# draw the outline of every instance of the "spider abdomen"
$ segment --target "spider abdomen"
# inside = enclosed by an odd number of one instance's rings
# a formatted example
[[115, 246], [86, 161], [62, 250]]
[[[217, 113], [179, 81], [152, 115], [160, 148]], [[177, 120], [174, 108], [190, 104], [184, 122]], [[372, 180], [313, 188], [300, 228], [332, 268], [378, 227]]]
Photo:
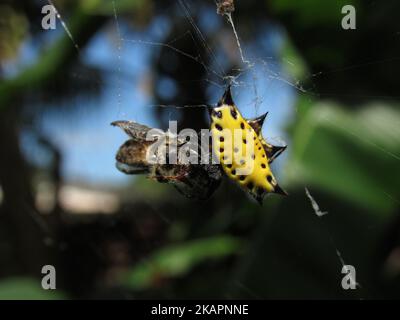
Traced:
[[249, 192], [257, 201], [261, 202], [265, 194], [273, 192], [278, 193], [285, 193], [278, 185], [272, 173], [269, 165], [270, 161], [269, 153], [267, 152], [266, 143], [262, 137], [261, 132], [257, 132], [241, 114], [233, 103], [228, 87], [228, 90], [223, 97], [217, 107], [212, 110], [211, 115], [211, 135], [213, 139], [213, 151], [219, 160], [222, 167], [227, 176]]

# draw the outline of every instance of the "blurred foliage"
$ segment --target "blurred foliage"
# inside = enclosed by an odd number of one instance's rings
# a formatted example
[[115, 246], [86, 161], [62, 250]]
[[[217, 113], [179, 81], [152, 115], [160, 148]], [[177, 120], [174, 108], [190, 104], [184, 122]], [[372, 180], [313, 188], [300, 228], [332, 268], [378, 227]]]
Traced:
[[343, 6], [348, 5], [352, 5], [358, 7], [358, 1], [353, 0], [351, 1], [347, 0], [325, 1], [323, 6], [320, 1], [316, 0], [290, 1], [292, 0], [273, 0], [268, 2], [276, 14], [290, 14], [294, 19], [293, 23], [304, 27], [320, 25], [325, 26], [329, 24], [335, 25], [343, 16], [341, 12]]
[[[238, 1], [233, 17], [243, 45], [263, 50], [259, 36], [277, 23], [283, 31], [283, 45], [278, 52], [278, 58], [293, 84], [298, 86], [295, 117], [288, 127], [290, 137], [288, 161], [281, 172], [291, 195], [285, 199], [269, 197], [262, 208], [249, 201], [242, 192], [229, 183], [224, 183], [215, 195], [207, 202], [194, 202], [183, 198], [169, 186], [138, 178], [121, 191], [122, 208], [109, 217], [94, 213], [75, 217], [58, 206], [44, 218], [49, 229], [44, 232], [34, 218], [38, 211], [33, 200], [32, 175], [37, 169], [20, 153], [19, 144], [22, 124], [34, 115], [38, 115], [52, 98], [61, 100], [72, 111], [81, 107], [70, 100], [84, 94], [99, 95], [102, 89], [101, 80], [108, 71], [86, 66], [64, 32], [49, 43], [45, 42], [40, 27], [40, 5], [33, 2], [26, 3], [5, 1], [0, 10], [0, 58], [2, 63], [17, 56], [22, 45], [29, 35], [39, 46], [46, 43], [34, 63], [11, 78], [2, 78], [0, 84], [0, 142], [7, 155], [0, 158], [0, 184], [4, 193], [4, 200], [0, 208], [1, 268], [0, 298], [44, 299], [70, 297], [186, 298], [201, 297], [250, 298], [398, 298], [400, 283], [399, 252], [400, 248], [399, 189], [400, 117], [398, 106], [399, 42], [397, 13], [400, 9], [398, 0], [388, 0], [384, 5], [374, 1], [296, 1], [282, 0], [264, 1]], [[172, 56], [169, 48], [165, 46], [151, 52], [154, 103], [180, 105], [206, 103], [211, 83], [203, 66], [182, 54]], [[182, 51], [201, 58], [208, 67], [216, 68], [201, 40], [181, 36], [192, 26], [174, 1], [115, 0], [120, 23], [147, 31], [161, 18], [170, 22], [162, 41], [176, 45]], [[57, 1], [77, 44], [83, 50], [93, 38], [114, 20], [114, 7], [111, 1], [90, 0], [86, 1]], [[230, 54], [237, 49], [229, 24], [217, 23], [205, 35], [205, 40], [223, 59], [226, 73], [236, 68], [241, 61]], [[37, 280], [44, 260], [56, 264], [60, 290], [55, 293], [41, 290]], [[182, 127], [200, 128], [206, 126], [203, 108], [183, 108], [173, 112]], [[362, 289], [346, 292], [340, 287], [342, 267], [338, 251], [345, 262], [355, 266]], [[346, 3], [357, 7], [357, 30], [345, 31], [340, 28], [341, 8]], [[205, 14], [216, 15], [213, 2], [188, 1], [194, 21], [200, 25]], [[308, 188], [327, 215], [319, 219], [314, 213], [303, 187]], [[164, 78], [175, 83], [176, 90], [166, 99], [157, 89]], [[157, 108], [154, 113], [161, 126], [171, 117], [171, 109]], [[56, 183], [61, 184], [59, 163], [55, 160], [48, 169]], [[78, 70], [90, 79], [83, 83], [70, 76]], [[52, 146], [55, 159], [61, 161], [57, 146]]]
[[146, 258], [144, 262], [137, 265], [121, 280], [122, 285], [135, 290], [141, 290], [156, 286], [165, 279], [169, 279], [173, 277], [184, 276], [197, 264], [207, 262], [213, 259], [222, 259], [235, 253], [239, 252], [242, 247], [239, 240], [233, 238], [228, 236], [222, 236], [218, 237], [212, 237], [205, 239], [201, 239], [189, 241], [182, 244], [172, 245], [163, 248], [155, 253], [151, 256]]
[[27, 278], [9, 278], [6, 280], [0, 281], [0, 300], [43, 300], [64, 299], [65, 295], [58, 290], [43, 290], [41, 286], [40, 282], [35, 279]]
[[17, 56], [18, 52], [23, 41], [27, 34], [27, 30], [28, 24], [27, 20], [25, 16], [13, 10], [13, 8], [9, 6], [0, 4], [0, 40], [1, 38], [0, 47], [0, 62], [8, 60]]
[[[373, 211], [377, 210], [381, 213], [393, 212], [398, 204], [393, 200], [399, 197], [398, 181], [400, 181], [400, 173], [398, 169], [400, 146], [400, 109], [380, 103], [371, 104], [356, 111], [348, 111], [339, 105], [328, 102], [318, 102], [313, 105], [311, 110], [296, 124], [293, 134], [292, 154], [291, 161], [287, 166], [287, 177], [295, 182], [305, 184], [310, 183], [316, 185], [320, 189], [326, 190], [345, 200], [351, 201], [360, 206]], [[308, 108], [300, 104], [298, 109]]]

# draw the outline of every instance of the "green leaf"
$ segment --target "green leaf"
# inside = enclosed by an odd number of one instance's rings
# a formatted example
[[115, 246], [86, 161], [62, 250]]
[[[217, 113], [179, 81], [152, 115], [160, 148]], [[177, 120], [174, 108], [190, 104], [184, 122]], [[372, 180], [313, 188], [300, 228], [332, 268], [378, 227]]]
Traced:
[[238, 252], [241, 247], [241, 243], [235, 238], [227, 236], [220, 236], [218, 237], [195, 240], [180, 244], [173, 245], [163, 248], [135, 267], [121, 278], [122, 284], [132, 289], [144, 289], [150, 287], [155, 284], [161, 279], [182, 276], [188, 272], [196, 265], [202, 262], [212, 259], [220, 259]]
[[400, 111], [385, 105], [370, 105], [355, 112], [348, 111], [334, 104], [323, 102], [315, 105], [305, 114], [301, 118], [294, 131], [294, 138], [292, 150], [292, 160], [289, 164], [287, 172], [287, 178], [293, 182], [304, 184], [313, 184], [364, 207], [388, 212], [397, 207], [400, 190], [397, 185], [400, 178], [399, 164], [400, 160]]
[[10, 278], [0, 282], [0, 300], [44, 300], [63, 299], [65, 298], [64, 294], [56, 289], [54, 290], [47, 290], [43, 289], [40, 282], [35, 279], [29, 278]]

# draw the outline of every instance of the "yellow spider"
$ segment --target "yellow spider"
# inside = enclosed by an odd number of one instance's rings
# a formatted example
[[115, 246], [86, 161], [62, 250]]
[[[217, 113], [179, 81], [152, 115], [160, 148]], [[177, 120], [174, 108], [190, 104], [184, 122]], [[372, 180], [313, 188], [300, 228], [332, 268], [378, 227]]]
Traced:
[[[211, 135], [213, 142], [212, 147], [214, 155], [218, 157], [220, 164], [187, 164], [179, 162], [174, 164], [149, 163], [147, 157], [147, 151], [159, 138], [151, 140], [146, 140], [147, 132], [153, 128], [130, 121], [116, 121], [111, 124], [120, 127], [129, 135], [130, 139], [121, 146], [116, 156], [118, 170], [128, 174], [147, 174], [148, 178], [165, 183], [171, 183], [183, 194], [188, 198], [201, 199], [207, 199], [219, 186], [223, 170], [229, 178], [236, 182], [261, 204], [264, 196], [268, 193], [288, 194], [277, 184], [269, 166], [275, 158], [285, 150], [286, 146], [274, 146], [266, 142], [262, 136], [261, 129], [267, 113], [255, 119], [245, 120], [233, 102], [229, 86], [216, 107], [209, 107], [211, 118]], [[167, 139], [165, 145], [159, 145], [157, 153], [163, 154], [169, 144]], [[178, 153], [180, 149], [186, 145], [182, 141], [175, 146]]]
[[261, 128], [267, 113], [255, 119], [249, 120], [244, 119], [232, 99], [229, 85], [223, 96], [215, 108], [210, 108], [211, 124], [211, 134], [213, 142], [213, 149], [214, 153], [218, 158], [223, 169], [227, 176], [249, 192], [249, 194], [261, 204], [264, 196], [268, 193], [287, 194], [278, 184], [271, 170], [269, 165], [279, 154], [285, 150], [286, 146], [281, 147], [272, 145], [266, 142], [262, 136]]

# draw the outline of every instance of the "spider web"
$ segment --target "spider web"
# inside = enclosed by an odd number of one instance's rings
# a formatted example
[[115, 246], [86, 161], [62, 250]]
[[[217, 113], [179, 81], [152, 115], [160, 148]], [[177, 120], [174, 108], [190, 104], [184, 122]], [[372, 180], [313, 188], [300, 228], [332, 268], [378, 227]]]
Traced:
[[[261, 69], [266, 78], [279, 81], [296, 89], [302, 92], [308, 92], [301, 85], [298, 79], [290, 80], [284, 73], [275, 71], [269, 67], [279, 63], [258, 58], [253, 61], [248, 60], [245, 56], [231, 13], [226, 14], [227, 20], [231, 27], [237, 46], [238, 53], [243, 64], [243, 68], [233, 69], [227, 74], [221, 65], [214, 51], [207, 42], [206, 38], [192, 16], [190, 9], [189, 2], [185, 0], [176, 0], [191, 28], [187, 30], [184, 34], [178, 36], [168, 43], [148, 40], [124, 38], [121, 33], [119, 19], [115, 0], [113, 0], [114, 13], [114, 17], [118, 38], [118, 51], [121, 51], [121, 45], [132, 44], [166, 48], [199, 64], [203, 67], [207, 74], [207, 78], [199, 80], [221, 89], [225, 88], [227, 84], [231, 84], [235, 87], [248, 88], [252, 88], [254, 95], [254, 108], [257, 113], [262, 102], [262, 97], [259, 96], [256, 81], [258, 77], [255, 71], [256, 67]], [[205, 63], [203, 57], [199, 54], [195, 56], [180, 49], [173, 44], [182, 37], [190, 37], [195, 45], [200, 44], [200, 47], [204, 49], [210, 60], [215, 66], [213, 67]], [[207, 106], [204, 102], [200, 104], [193, 104], [180, 106], [174, 105], [151, 105], [151, 107], [174, 108], [178, 108], [199, 107], [203, 108]], [[253, 81], [240, 80], [250, 73]]]
[[[117, 47], [118, 63], [116, 73], [118, 74], [117, 81], [117, 98], [118, 114], [120, 114], [123, 103], [121, 81], [122, 62], [121, 57], [121, 51], [123, 46], [132, 44], [135, 45], [166, 48], [177, 54], [192, 60], [202, 66], [206, 72], [207, 78], [199, 80], [207, 82], [210, 85], [222, 89], [229, 83], [238, 88], [252, 91], [254, 109], [257, 114], [263, 102], [263, 98], [259, 93], [259, 89], [257, 85], [257, 79], [260, 75], [256, 71], [261, 70], [264, 77], [270, 80], [278, 82], [302, 93], [312, 97], [321, 95], [314, 91], [304, 88], [301, 81], [289, 77], [284, 73], [275, 70], [270, 67], [277, 63], [268, 58], [258, 58], [252, 59], [247, 57], [245, 48], [240, 41], [240, 32], [235, 25], [232, 13], [226, 13], [225, 17], [231, 28], [232, 32], [243, 67], [226, 73], [221, 65], [217, 56], [214, 51], [207, 42], [206, 38], [192, 16], [188, 0], [177, 0], [177, 4], [185, 16], [190, 28], [183, 34], [178, 36], [168, 43], [148, 40], [126, 38], [122, 35], [118, 12], [116, 8], [116, 1], [113, 0], [114, 19], [116, 31], [118, 36]], [[174, 43], [182, 37], [190, 37], [194, 43], [203, 48], [213, 64], [213, 66], [208, 65], [200, 54], [195, 56], [180, 49]], [[326, 72], [319, 72], [309, 75], [306, 80], [311, 80], [322, 75], [332, 74], [336, 72], [351, 70], [355, 68], [361, 68], [371, 64], [382, 63], [400, 59], [400, 57], [388, 60], [374, 61], [369, 63], [354, 65]], [[207, 106], [206, 102], [198, 104], [182, 105], [150, 105], [150, 107], [161, 108], [203, 108]], [[320, 218], [327, 212], [322, 212], [306, 186], [305, 185], [306, 196], [309, 200], [316, 215]], [[57, 17], [61, 22], [62, 26], [76, 49], [80, 52], [80, 50], [61, 15], [57, 12]], [[331, 234], [327, 231], [329, 237], [332, 241], [332, 246], [342, 267], [346, 265], [341, 253], [333, 242]], [[399, 160], [399, 156], [388, 151], [378, 145], [372, 145], [379, 150], [385, 152], [392, 157]], [[161, 219], [169, 224], [172, 222], [154, 207], [154, 212], [160, 215]], [[241, 282], [237, 284], [242, 287], [252, 295], [256, 296], [249, 288], [245, 287]], [[356, 139], [365, 139], [355, 133], [352, 133]], [[247, 80], [241, 80], [250, 74], [251, 81]], [[393, 198], [391, 195], [385, 192], [387, 197]], [[51, 0], [48, 2], [54, 6]], [[287, 63], [292, 64], [288, 60]]]
[[[246, 58], [243, 47], [240, 40], [239, 35], [233, 20], [232, 12], [225, 12], [224, 15], [231, 27], [243, 67], [235, 70], [236, 74], [226, 74], [221, 66], [215, 54], [207, 42], [205, 37], [191, 15], [190, 8], [186, 0], [177, 0], [185, 16], [195, 33], [194, 36], [191, 30], [187, 30], [183, 36], [189, 35], [193, 41], [198, 41], [205, 50], [215, 64], [218, 70], [214, 70], [205, 64], [200, 55], [194, 56], [183, 51], [173, 45], [177, 38], [168, 43], [129, 39], [122, 38], [119, 25], [118, 16], [115, 5], [115, 1], [113, 0], [114, 17], [119, 39], [118, 51], [120, 52], [120, 44], [127, 42], [138, 44], [163, 47], [167, 48], [192, 60], [201, 65], [206, 70], [207, 74], [215, 76], [223, 84], [220, 84], [208, 78], [203, 79], [212, 85], [222, 88], [228, 84], [239, 87], [248, 88], [252, 88], [254, 95], [254, 108], [257, 114], [263, 99], [258, 94], [256, 81], [257, 77], [255, 70], [256, 67], [262, 68], [265, 75], [269, 78], [283, 83], [303, 93], [309, 92], [303, 87], [298, 79], [293, 80], [286, 78], [283, 74], [273, 71], [266, 60], [259, 58], [254, 62]], [[327, 231], [328, 236], [335, 253], [342, 267], [347, 268], [341, 253], [334, 243], [332, 235]], [[315, 212], [318, 217], [322, 217], [327, 212], [322, 212], [318, 209], [318, 205], [305, 186], [306, 195], [311, 202]], [[205, 107], [205, 104], [187, 105], [183, 106], [167, 105], [152, 105], [152, 107], [174, 108]], [[256, 299], [260, 297], [240, 281], [236, 281], [235, 285], [247, 292]], [[241, 81], [241, 78], [247, 73], [251, 73], [252, 83]], [[353, 278], [353, 282], [358, 286], [360, 285]], [[310, 76], [312, 77], [317, 76], [318, 74]], [[282, 141], [282, 139], [278, 137], [278, 140]], [[120, 65], [118, 69], [120, 73]], [[119, 92], [118, 97], [121, 97]], [[162, 219], [167, 219], [162, 216]]]

